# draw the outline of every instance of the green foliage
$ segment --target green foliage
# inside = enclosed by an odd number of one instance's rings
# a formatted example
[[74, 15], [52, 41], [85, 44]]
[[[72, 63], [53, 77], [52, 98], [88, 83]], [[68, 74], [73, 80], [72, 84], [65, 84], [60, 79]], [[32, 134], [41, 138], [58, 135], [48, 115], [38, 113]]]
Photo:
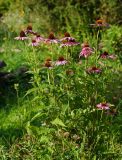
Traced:
[[52, 0], [48, 1], [42, 1], [44, 0], [39, 1], [35, 0], [36, 1], [30, 0], [23, 1], [17, 0], [19, 1], [11, 1], [1, 2], [0, 6], [4, 8], [3, 6], [10, 6], [8, 7], [7, 8], [8, 12], [7, 13], [3, 15], [3, 23], [7, 25], [8, 28], [13, 31], [17, 31], [22, 28], [29, 23], [33, 24], [35, 29], [38, 29], [43, 32], [52, 30], [55, 31], [62, 31], [69, 30], [67, 31], [78, 32], [79, 30], [86, 29], [84, 28], [88, 26], [86, 24], [94, 23], [94, 19], [98, 19], [98, 16], [102, 18], [107, 20], [110, 23], [121, 23], [119, 17], [120, 13], [122, 13], [118, 9], [118, 1], [111, 1], [97, 0], [78, 1], [80, 0], [71, 1], [73, 0], [67, 1], [56, 1]]

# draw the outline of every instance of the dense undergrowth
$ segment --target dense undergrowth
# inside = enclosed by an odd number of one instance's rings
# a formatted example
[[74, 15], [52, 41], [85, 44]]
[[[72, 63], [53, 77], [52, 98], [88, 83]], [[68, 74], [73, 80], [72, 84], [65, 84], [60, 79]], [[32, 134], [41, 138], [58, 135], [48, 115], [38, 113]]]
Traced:
[[[122, 139], [121, 135], [122, 131], [122, 74], [121, 35], [122, 31], [121, 26], [114, 24], [110, 25], [103, 20], [100, 19], [96, 21], [90, 18], [85, 19], [92, 11], [92, 7], [94, 3], [89, 3], [87, 7], [85, 2], [83, 3], [85, 8], [81, 11], [85, 14], [81, 22], [80, 15], [80, 2], [76, 3], [71, 1], [66, 6], [67, 10], [62, 14], [62, 10], [65, 2], [55, 6], [53, 1], [48, 4], [49, 16], [45, 16], [40, 26], [40, 21], [38, 13], [39, 9], [34, 1], [31, 2], [37, 8], [37, 14], [30, 3], [25, 1], [29, 3], [24, 9], [25, 18], [24, 16], [14, 28], [15, 23], [13, 18], [13, 24], [9, 22], [7, 16], [11, 16], [11, 7], [1, 22], [6, 25], [0, 33], [2, 36], [0, 43], [0, 117], [0, 159], [5, 160], [34, 160], [38, 159], [43, 160], [122, 160]], [[23, 31], [20, 31], [21, 24], [25, 25], [28, 21], [28, 12], [32, 11], [32, 18], [33, 29], [30, 24], [27, 29], [22, 27]], [[55, 17], [56, 15], [60, 17], [60, 22], [52, 20], [51, 22], [47, 20]], [[47, 9], [45, 2], [41, 1], [44, 7], [41, 14], [43, 15]], [[77, 6], [79, 12], [75, 12], [73, 6]], [[19, 7], [23, 10], [24, 1]], [[50, 31], [56, 31], [55, 34], [51, 33], [48, 35]], [[75, 13], [76, 19], [70, 13]], [[90, 12], [83, 11], [90, 8]], [[109, 8], [116, 4], [112, 3]], [[13, 3], [11, 5], [15, 11]], [[98, 13], [93, 14], [93, 18]], [[64, 33], [68, 31], [72, 34]], [[38, 18], [35, 21], [34, 17]], [[64, 23], [62, 22], [65, 16]], [[58, 13], [58, 8], [60, 8]]]

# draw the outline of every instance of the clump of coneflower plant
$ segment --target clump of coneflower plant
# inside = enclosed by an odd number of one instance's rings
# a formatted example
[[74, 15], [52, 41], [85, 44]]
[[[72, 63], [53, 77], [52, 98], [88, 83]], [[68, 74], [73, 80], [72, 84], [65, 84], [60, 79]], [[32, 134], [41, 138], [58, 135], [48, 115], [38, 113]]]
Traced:
[[[16, 54], [17, 58], [15, 58], [15, 54], [11, 53], [13, 59], [7, 61], [12, 65], [17, 61], [15, 65], [20, 66], [26, 63], [28, 69], [23, 71], [21, 76], [20, 71], [17, 70], [9, 72], [14, 75], [13, 77], [3, 70], [10, 67], [0, 59], [0, 84], [2, 84], [0, 90], [0, 96], [8, 94], [6, 91], [9, 87], [9, 91], [13, 90], [11, 97], [16, 99], [13, 104], [17, 105], [12, 112], [13, 119], [7, 115], [5, 120], [1, 122], [2, 127], [0, 128], [4, 133], [2, 141], [7, 142], [8, 152], [6, 159], [55, 159], [86, 160], [99, 159], [103, 160], [114, 159], [121, 153], [119, 140], [121, 140], [120, 129], [116, 124], [120, 117], [120, 113], [121, 97], [118, 93], [119, 88], [117, 83], [120, 83], [117, 80], [120, 75], [119, 69], [120, 63], [115, 54], [108, 54], [112, 51], [108, 48], [106, 52], [98, 47], [98, 46], [102, 39], [102, 35], [105, 30], [109, 26], [107, 22], [101, 19], [97, 19], [93, 25], [92, 23], [89, 27], [93, 26], [92, 30], [95, 30], [95, 34], [89, 34], [88, 41], [85, 38], [76, 40], [75, 35], [72, 37], [69, 32], [65, 32], [64, 37], [60, 37], [57, 33], [52, 32], [46, 37], [41, 33], [33, 31], [32, 25], [28, 25], [25, 30], [20, 31], [20, 36], [14, 38], [15, 45], [21, 47], [21, 53]], [[27, 40], [25, 44], [15, 40]], [[24, 89], [28, 83], [28, 87], [26, 91]], [[2, 129], [5, 125], [6, 130]], [[0, 153], [2, 153], [0, 147]], [[76, 57], [74, 58], [73, 53]], [[79, 47], [81, 43], [81, 48]], [[8, 106], [9, 101], [7, 101]]]
[[28, 38], [23, 30], [22, 32], [21, 30], [20, 35], [20, 36], [14, 38], [17, 40], [24, 40], [28, 39]]

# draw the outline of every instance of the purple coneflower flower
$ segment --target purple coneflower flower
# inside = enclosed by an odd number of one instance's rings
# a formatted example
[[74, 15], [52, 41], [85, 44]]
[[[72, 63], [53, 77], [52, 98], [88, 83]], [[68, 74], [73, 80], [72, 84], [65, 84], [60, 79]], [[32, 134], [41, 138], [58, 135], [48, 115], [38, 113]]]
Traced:
[[39, 42], [35, 41], [37, 40], [32, 40], [32, 42], [28, 45], [31, 46], [39, 46]]
[[104, 53], [100, 54], [100, 58], [106, 59], [107, 57], [108, 59], [108, 54], [109, 56], [108, 52], [105, 51]]
[[61, 43], [62, 42], [74, 41], [76, 39], [72, 37], [71, 37], [69, 33], [67, 31], [64, 35], [64, 38], [61, 39]]
[[20, 35], [20, 36], [13, 38], [17, 40], [23, 40], [21, 41], [26, 40], [28, 39], [28, 38], [23, 30], [22, 32], [21, 30]]
[[86, 72], [90, 74], [94, 73], [98, 74], [102, 72], [102, 70], [96, 67], [94, 67], [87, 69], [87, 71]]
[[73, 40], [73, 39], [66, 42], [63, 42], [63, 45], [62, 43], [60, 47], [69, 46], [75, 46], [80, 44], [80, 43], [75, 41], [75, 39]]
[[35, 40], [38, 42], [44, 41], [44, 38], [42, 37], [38, 34], [37, 33]]
[[105, 22], [107, 21], [100, 19], [99, 19], [97, 20], [96, 21], [96, 26], [109, 27], [109, 24]]
[[49, 68], [47, 69], [52, 69], [52, 65], [50, 61], [45, 61], [44, 67]]
[[32, 31], [32, 26], [30, 25], [28, 25], [26, 29], [27, 33], [31, 33]]
[[32, 26], [30, 25], [28, 25], [25, 31], [26, 34], [30, 34], [29, 33], [34, 35], [38, 34], [32, 30]]
[[109, 24], [105, 22], [107, 21], [100, 19], [99, 19], [97, 20], [96, 20], [95, 24], [89, 24], [95, 27], [98, 27], [103, 28], [104, 27], [109, 28]]
[[99, 58], [108, 59], [114, 59], [112, 60], [116, 59], [116, 55], [110, 54], [112, 55], [107, 54], [109, 53], [105, 51], [106, 52], [104, 52], [101, 54], [100, 54]]
[[96, 20], [96, 26], [104, 26], [105, 25], [105, 21], [101, 19], [97, 19], [99, 20]]
[[99, 103], [101, 104], [97, 104], [96, 106], [98, 109], [105, 110], [109, 110], [111, 105], [108, 103]]
[[59, 57], [55, 64], [57, 66], [61, 65], [65, 65], [67, 63], [67, 59], [66, 61], [62, 55], [61, 57]]
[[80, 53], [79, 58], [81, 57], [85, 57], [86, 58], [90, 56], [93, 52], [93, 49], [89, 47], [89, 44], [88, 43], [84, 43], [83, 45], [82, 43], [82, 47], [83, 47]]
[[60, 41], [56, 38], [55, 37], [53, 32], [51, 32], [48, 37], [49, 38], [45, 39], [45, 42], [48, 43], [59, 43]]

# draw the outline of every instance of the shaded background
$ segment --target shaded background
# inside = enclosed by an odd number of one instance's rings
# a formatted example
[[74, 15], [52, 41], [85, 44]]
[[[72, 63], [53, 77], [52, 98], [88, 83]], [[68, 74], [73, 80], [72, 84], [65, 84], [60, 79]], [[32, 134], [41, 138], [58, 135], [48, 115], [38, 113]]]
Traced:
[[105, 19], [107, 21], [111, 24], [121, 25], [122, 23], [121, 14], [122, 16], [122, 1], [120, 0], [66, 0], [14, 0], [1, 0], [0, 3], [0, 37], [5, 37], [3, 35], [12, 33], [21, 29], [22, 29], [30, 23], [33, 24], [34, 28], [35, 29], [39, 31], [44, 33], [48, 31], [56, 31], [54, 32], [64, 31], [68, 29], [70, 31], [76, 32], [85, 28], [87, 29], [88, 24], [93, 23], [96, 19], [101, 18]]

